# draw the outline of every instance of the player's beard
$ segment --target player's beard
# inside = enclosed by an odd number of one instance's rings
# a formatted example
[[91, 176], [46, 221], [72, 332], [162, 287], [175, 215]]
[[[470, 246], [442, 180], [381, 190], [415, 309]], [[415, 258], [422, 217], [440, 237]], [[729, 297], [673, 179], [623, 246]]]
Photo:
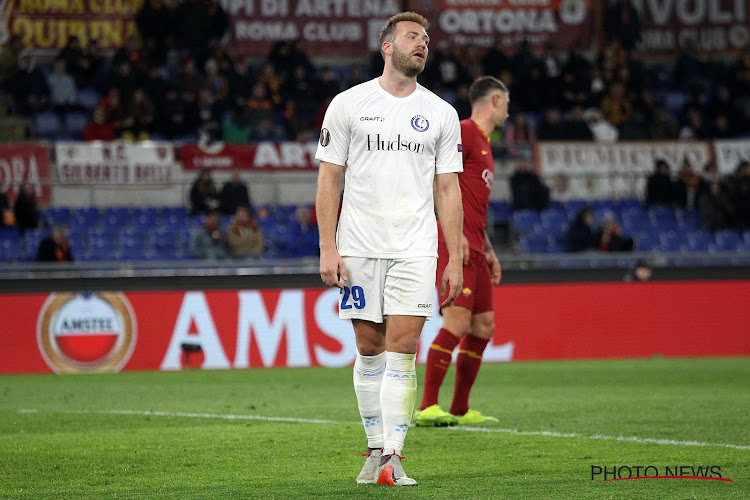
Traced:
[[426, 57], [421, 61], [413, 61], [411, 58], [413, 54], [406, 55], [408, 54], [401, 51], [394, 46], [391, 61], [394, 68], [409, 78], [417, 77], [424, 69]]

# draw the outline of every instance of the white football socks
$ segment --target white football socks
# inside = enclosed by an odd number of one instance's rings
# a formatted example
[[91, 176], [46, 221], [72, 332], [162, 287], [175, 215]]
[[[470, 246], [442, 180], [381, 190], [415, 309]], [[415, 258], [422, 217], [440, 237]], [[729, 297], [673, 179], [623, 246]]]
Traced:
[[383, 420], [380, 400], [381, 386], [386, 366], [386, 351], [376, 356], [363, 356], [358, 353], [354, 364], [353, 377], [355, 392], [360, 413], [366, 434], [369, 448], [382, 448], [384, 443]]
[[385, 373], [380, 392], [380, 404], [385, 435], [383, 455], [400, 454], [403, 447], [407, 431], [411, 420], [417, 393], [417, 382], [415, 366], [416, 354], [407, 354], [395, 352], [386, 352], [386, 364]]

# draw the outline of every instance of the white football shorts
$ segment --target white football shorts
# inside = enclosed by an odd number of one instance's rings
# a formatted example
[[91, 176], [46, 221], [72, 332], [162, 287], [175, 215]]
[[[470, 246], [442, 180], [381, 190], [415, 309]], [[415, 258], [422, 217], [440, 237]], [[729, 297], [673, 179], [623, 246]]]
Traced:
[[341, 319], [359, 319], [382, 323], [384, 316], [397, 315], [432, 317], [434, 312], [435, 282], [437, 259], [433, 257], [417, 257], [401, 259], [380, 259], [361, 257], [343, 257], [349, 280], [344, 282], [345, 288], [340, 292], [339, 315]]

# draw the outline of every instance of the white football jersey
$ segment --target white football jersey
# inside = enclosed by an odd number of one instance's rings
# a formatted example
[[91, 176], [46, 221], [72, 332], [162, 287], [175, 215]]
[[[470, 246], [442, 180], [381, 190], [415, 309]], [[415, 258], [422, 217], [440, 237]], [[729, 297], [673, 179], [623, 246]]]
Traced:
[[462, 161], [460, 127], [457, 113], [452, 106], [419, 84], [411, 95], [399, 99], [383, 89], [377, 78], [340, 93], [332, 101], [325, 115], [315, 159], [345, 166], [345, 185], [341, 213], [336, 236], [337, 249], [342, 256], [378, 258], [396, 258], [437, 256], [437, 226], [434, 210], [433, 181], [436, 174], [462, 172]]

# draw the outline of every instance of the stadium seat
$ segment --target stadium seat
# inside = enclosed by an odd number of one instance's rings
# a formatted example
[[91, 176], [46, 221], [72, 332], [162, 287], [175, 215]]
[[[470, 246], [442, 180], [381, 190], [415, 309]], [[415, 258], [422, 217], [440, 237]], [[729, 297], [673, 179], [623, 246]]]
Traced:
[[83, 132], [88, 120], [88, 117], [86, 113], [79, 111], [73, 111], [65, 114], [64, 119], [64, 124], [67, 134], [76, 140], [81, 140], [83, 137]]
[[496, 222], [502, 221], [506, 221], [511, 219], [513, 210], [509, 203], [505, 201], [495, 201], [490, 203], [490, 210], [491, 210]]
[[584, 200], [567, 200], [564, 205], [569, 219], [570, 220], [574, 219], [576, 216], [588, 203]]
[[716, 232], [714, 236], [714, 243], [709, 245], [709, 251], [716, 251], [720, 252], [725, 251], [740, 251], [745, 249], [744, 242], [737, 231], [733, 230], [722, 230]]
[[675, 213], [676, 217], [677, 227], [683, 230], [694, 229], [698, 229], [700, 222], [700, 217], [698, 211], [694, 209], [682, 208], [678, 208]]
[[635, 243], [635, 249], [638, 251], [649, 251], [658, 250], [660, 245], [658, 234], [654, 232], [650, 231], [641, 231], [635, 235], [634, 239]]
[[98, 91], [92, 88], [82, 88], [78, 90], [77, 96], [78, 98], [78, 103], [86, 109], [86, 110], [90, 111], [101, 101], [101, 96]]
[[685, 243], [685, 240], [681, 232], [668, 231], [670, 232], [664, 233], [659, 235], [659, 250], [666, 252], [678, 252], [682, 251]]
[[687, 242], [686, 249], [691, 252], [703, 252], [708, 251], [710, 243], [713, 243], [713, 236], [708, 232], [697, 230], [687, 232]]
[[530, 210], [518, 210], [513, 212], [513, 225], [515, 229], [521, 233], [530, 233], [534, 231], [536, 226], [541, 224], [541, 217], [538, 211]]
[[675, 211], [672, 207], [659, 206], [655, 206], [648, 209], [648, 216], [649, 222], [652, 228], [672, 230], [677, 226], [677, 221]]
[[49, 207], [43, 212], [43, 216], [49, 226], [69, 226], [72, 216], [71, 209], [67, 207]]
[[34, 114], [32, 118], [32, 128], [35, 136], [44, 139], [55, 140], [63, 136], [63, 129], [61, 121], [58, 115], [51, 111], [45, 111]]

